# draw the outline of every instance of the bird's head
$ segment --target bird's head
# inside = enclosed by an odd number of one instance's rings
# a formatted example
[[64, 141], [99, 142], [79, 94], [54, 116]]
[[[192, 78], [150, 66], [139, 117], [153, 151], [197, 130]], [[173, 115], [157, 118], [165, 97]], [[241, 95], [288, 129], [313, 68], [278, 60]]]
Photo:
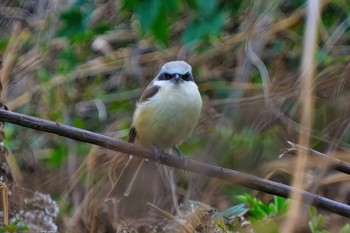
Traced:
[[192, 70], [191, 66], [187, 63], [183, 61], [173, 61], [165, 64], [163, 66], [160, 72], [156, 78], [160, 81], [166, 81], [168, 80], [174, 83], [178, 84], [184, 82], [194, 82], [193, 76], [192, 74]]

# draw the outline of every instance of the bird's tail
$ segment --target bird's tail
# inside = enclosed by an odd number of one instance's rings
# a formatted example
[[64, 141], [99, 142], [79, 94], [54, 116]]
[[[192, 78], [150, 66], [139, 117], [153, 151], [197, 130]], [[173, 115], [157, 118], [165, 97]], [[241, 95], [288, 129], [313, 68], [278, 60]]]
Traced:
[[[130, 155], [129, 159], [125, 165], [120, 173], [120, 174], [115, 182], [113, 177], [109, 177], [112, 183], [112, 187], [110, 192], [108, 194], [105, 201], [119, 202], [122, 198], [124, 196], [129, 196], [132, 189], [135, 181], [144, 161], [145, 160], [131, 155]], [[114, 173], [110, 172], [110, 176]]]

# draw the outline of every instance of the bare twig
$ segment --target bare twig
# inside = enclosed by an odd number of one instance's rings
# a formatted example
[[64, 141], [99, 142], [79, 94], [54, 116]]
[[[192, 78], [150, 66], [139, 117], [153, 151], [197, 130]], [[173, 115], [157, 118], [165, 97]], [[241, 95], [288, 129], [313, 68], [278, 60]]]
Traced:
[[342, 161], [336, 158], [329, 156], [318, 151], [314, 150], [310, 148], [305, 147], [301, 145], [293, 143], [289, 141], [287, 143], [293, 147], [289, 150], [287, 151], [294, 150], [301, 150], [305, 151], [309, 154], [311, 155], [319, 158], [326, 162], [330, 167], [334, 168], [334, 169], [347, 174], [350, 174], [350, 163]]
[[216, 178], [247, 187], [267, 193], [287, 198], [291, 191], [299, 193], [304, 196], [303, 201], [315, 206], [343, 216], [350, 218], [350, 206], [326, 198], [315, 194], [297, 189], [284, 184], [271, 181], [233, 170], [228, 169], [204, 163], [186, 158], [186, 163], [182, 159], [176, 156], [166, 155], [159, 158], [152, 152], [138, 145], [133, 144], [116, 139], [96, 133], [72, 127], [62, 124], [38, 118], [4, 110], [0, 110], [0, 120], [22, 126], [46, 132], [52, 133], [73, 139], [93, 144], [124, 153], [127, 155], [132, 154], [135, 156], [150, 160], [159, 162], [166, 165], [186, 170], [211, 177]]

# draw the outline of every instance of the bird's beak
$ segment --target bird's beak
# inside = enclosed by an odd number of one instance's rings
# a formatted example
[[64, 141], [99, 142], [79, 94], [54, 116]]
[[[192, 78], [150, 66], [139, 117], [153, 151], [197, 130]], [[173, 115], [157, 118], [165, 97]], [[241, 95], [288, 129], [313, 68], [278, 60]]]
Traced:
[[179, 82], [180, 78], [180, 75], [179, 74], [175, 74], [174, 80], [177, 82]]

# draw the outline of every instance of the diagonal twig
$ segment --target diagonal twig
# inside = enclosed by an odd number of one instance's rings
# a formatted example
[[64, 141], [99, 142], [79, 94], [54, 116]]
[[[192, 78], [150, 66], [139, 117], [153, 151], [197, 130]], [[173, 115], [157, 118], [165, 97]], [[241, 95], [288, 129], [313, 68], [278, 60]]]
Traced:
[[286, 142], [292, 147], [286, 152], [300, 150], [306, 151], [309, 154], [322, 160], [326, 162], [326, 164], [334, 169], [339, 171], [350, 175], [350, 163], [346, 162], [330, 156], [326, 154], [320, 152], [303, 146], [289, 141]]
[[135, 156], [150, 160], [159, 162], [166, 165], [182, 169], [225, 181], [247, 187], [267, 193], [288, 198], [291, 191], [302, 194], [304, 202], [340, 215], [350, 218], [350, 206], [315, 194], [291, 187], [287, 185], [264, 179], [241, 172], [221, 167], [208, 164], [187, 158], [185, 163], [180, 157], [169, 155], [158, 157], [153, 152], [138, 145], [133, 144], [116, 139], [103, 135], [85, 130], [76, 128], [59, 123], [46, 120], [34, 117], [5, 110], [0, 110], [0, 121], [7, 122], [26, 127], [46, 132], [52, 133], [80, 141], [89, 143], [107, 148], [116, 151], [125, 153], [127, 155], [132, 154]]

